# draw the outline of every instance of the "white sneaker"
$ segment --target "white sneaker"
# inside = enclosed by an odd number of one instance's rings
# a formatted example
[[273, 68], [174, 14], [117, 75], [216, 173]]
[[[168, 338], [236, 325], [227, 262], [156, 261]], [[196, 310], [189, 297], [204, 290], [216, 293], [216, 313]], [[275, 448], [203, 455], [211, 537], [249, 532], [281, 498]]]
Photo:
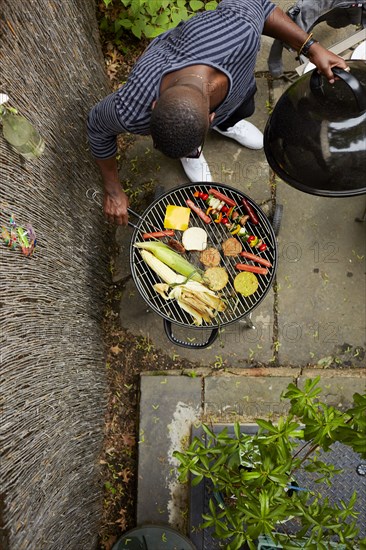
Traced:
[[185, 157], [180, 159], [184, 170], [187, 176], [191, 182], [213, 182], [209, 167], [202, 153], [199, 158], [195, 159]]
[[252, 149], [263, 149], [263, 136], [262, 132], [258, 129], [251, 123], [245, 120], [241, 120], [232, 127], [230, 127], [225, 131], [221, 130], [217, 127], [212, 128], [223, 135], [227, 137], [235, 140], [245, 147]]

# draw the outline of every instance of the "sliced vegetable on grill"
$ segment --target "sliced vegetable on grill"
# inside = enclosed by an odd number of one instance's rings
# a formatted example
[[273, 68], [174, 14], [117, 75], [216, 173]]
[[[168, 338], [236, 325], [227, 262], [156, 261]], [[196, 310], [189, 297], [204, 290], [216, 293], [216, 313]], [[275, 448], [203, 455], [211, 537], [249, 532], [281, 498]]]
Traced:
[[267, 245], [258, 237], [249, 233], [245, 227], [236, 226], [234, 229], [230, 229], [230, 233], [236, 237], [237, 237], [242, 241], [248, 243], [251, 248], [257, 248], [261, 251], [267, 250]]
[[202, 276], [199, 270], [187, 260], [160, 241], [148, 241], [144, 242], [138, 242], [133, 245], [137, 248], [149, 251], [158, 259], [173, 270], [189, 279], [200, 282], [202, 281]]
[[197, 227], [191, 227], [183, 232], [182, 239], [182, 243], [185, 249], [189, 251], [204, 251], [207, 247], [207, 240], [208, 236], [206, 231], [204, 229]]
[[204, 276], [204, 281], [208, 286], [211, 290], [216, 291], [222, 290], [227, 284], [229, 280], [229, 276], [228, 273], [224, 267], [211, 267], [206, 270]]
[[202, 325], [203, 320], [208, 323], [210, 323], [217, 313], [226, 310], [226, 304], [212, 291], [203, 285], [193, 281], [189, 281], [185, 284], [179, 285], [173, 287], [168, 296], [169, 299], [175, 298], [182, 309], [192, 315], [194, 324], [198, 326]]
[[205, 201], [208, 199], [209, 195], [207, 193], [200, 191], [195, 191], [193, 195], [195, 196], [193, 197], [199, 198]]
[[258, 290], [259, 282], [255, 274], [250, 272], [242, 272], [237, 275], [234, 280], [234, 287], [236, 291], [246, 297], [247, 297], [253, 294]]

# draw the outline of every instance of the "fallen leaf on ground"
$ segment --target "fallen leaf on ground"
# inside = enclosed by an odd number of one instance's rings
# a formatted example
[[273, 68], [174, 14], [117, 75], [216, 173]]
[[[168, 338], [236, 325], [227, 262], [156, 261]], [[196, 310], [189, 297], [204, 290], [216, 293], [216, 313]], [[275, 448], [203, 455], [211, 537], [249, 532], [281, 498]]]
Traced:
[[115, 355], [121, 354], [120, 353], [124, 350], [122, 349], [121, 349], [117, 344], [116, 346], [112, 346], [110, 349], [111, 352]]
[[136, 440], [134, 435], [132, 434], [123, 434], [122, 437], [122, 441], [125, 446], [132, 447], [136, 444]]

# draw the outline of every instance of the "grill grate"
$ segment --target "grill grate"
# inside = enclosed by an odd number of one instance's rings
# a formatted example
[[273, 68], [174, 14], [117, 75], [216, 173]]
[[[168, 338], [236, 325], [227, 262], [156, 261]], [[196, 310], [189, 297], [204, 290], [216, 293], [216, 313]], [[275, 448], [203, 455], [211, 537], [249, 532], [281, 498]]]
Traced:
[[[209, 184], [201, 183], [195, 183], [178, 187], [162, 195], [151, 204], [139, 219], [132, 237], [130, 253], [131, 270], [134, 281], [139, 292], [150, 308], [167, 320], [177, 324], [194, 328], [217, 328], [237, 321], [251, 312], [263, 299], [269, 290], [273, 282], [276, 270], [277, 260], [277, 246], [274, 232], [268, 219], [262, 211], [249, 197], [235, 189], [225, 185], [214, 183]], [[217, 314], [211, 323], [203, 322], [202, 327], [197, 327], [192, 324], [192, 317], [178, 306], [175, 300], [166, 301], [154, 290], [153, 285], [161, 281], [157, 276], [143, 261], [138, 250], [132, 245], [142, 240], [143, 233], [162, 229], [167, 205], [186, 206], [186, 200], [191, 199], [204, 210], [204, 202], [194, 198], [193, 194], [196, 190], [207, 192], [210, 188], [214, 188], [234, 200], [238, 204], [237, 212], [242, 215], [248, 214], [241, 202], [241, 198], [246, 198], [257, 215], [259, 221], [259, 225], [253, 225], [248, 220], [246, 227], [249, 233], [253, 233], [267, 244], [267, 249], [259, 255], [271, 262], [272, 267], [268, 269], [268, 275], [257, 275], [259, 283], [257, 291], [249, 297], [244, 297], [236, 293], [232, 282], [239, 272], [235, 268], [235, 264], [241, 261], [240, 257], [226, 257], [222, 254], [221, 243], [231, 236], [225, 225], [213, 223], [207, 224], [192, 211], [189, 226], [201, 227], [208, 233], [208, 247], [212, 246], [218, 249], [221, 255], [221, 265], [227, 269], [229, 276], [229, 283], [221, 292], [221, 297], [228, 303], [225, 311]], [[199, 253], [193, 252], [188, 252], [183, 256], [198, 268], [202, 268], [199, 259]], [[256, 253], [248, 244], [243, 243], [243, 250]], [[176, 231], [176, 239], [181, 241], [182, 231]], [[248, 264], [259, 265], [254, 262], [244, 259]]]

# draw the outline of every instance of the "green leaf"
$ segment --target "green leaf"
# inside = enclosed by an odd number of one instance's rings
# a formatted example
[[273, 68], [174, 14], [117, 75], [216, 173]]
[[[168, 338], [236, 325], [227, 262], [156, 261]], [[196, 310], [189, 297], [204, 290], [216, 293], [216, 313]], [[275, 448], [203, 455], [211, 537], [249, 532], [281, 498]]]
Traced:
[[171, 16], [172, 22], [176, 25], [177, 25], [183, 20], [188, 18], [188, 13], [186, 9], [184, 8], [180, 8], [179, 11], [171, 11]]
[[[205, 433], [211, 438], [214, 440], [216, 439], [216, 437], [214, 433], [207, 425], [203, 424], [202, 423], [202, 428]], [[225, 428], [218, 436], [219, 439], [221, 437], [219, 436], [225, 432], [227, 433], [227, 429]]]
[[209, 503], [209, 509], [211, 513], [214, 518], [216, 517], [216, 510], [215, 505], [213, 501], [214, 500], [210, 498]]
[[160, 0], [148, 0], [146, 3], [146, 11], [152, 16], [153, 16], [159, 13], [159, 11], [162, 7], [162, 1]]
[[189, 5], [193, 12], [201, 10], [204, 6], [204, 3], [200, 0], [190, 0]]
[[142, 30], [141, 25], [137, 24], [133, 24], [131, 28], [132, 33], [138, 38], [141, 39], [142, 34]]
[[169, 18], [166, 12], [163, 13], [159, 14], [156, 18], [154, 22], [157, 25], [159, 25], [163, 26], [169, 23]]
[[191, 483], [192, 487], [194, 487], [200, 484], [203, 479], [204, 476], [203, 475], [199, 475], [193, 478]]
[[241, 438], [241, 434], [240, 425], [238, 422], [235, 422], [234, 425], [234, 431], [235, 435], [238, 440]]
[[271, 433], [278, 433], [278, 429], [274, 426], [272, 422], [261, 419], [256, 419], [257, 424], [262, 428], [266, 430]]
[[133, 16], [137, 16], [140, 12], [140, 0], [131, 0], [130, 9]]
[[217, 8], [218, 2], [217, 2], [214, 0], [213, 1], [207, 2], [205, 5], [205, 10], [207, 11], [211, 10], [215, 10]]
[[253, 471], [248, 471], [250, 472], [245, 472], [241, 474], [241, 476], [243, 480], [248, 480], [257, 479], [262, 476], [261, 475], [259, 472]]
[[123, 19], [119, 20], [121, 26], [126, 29], [131, 29], [132, 25], [132, 22], [128, 19]]

